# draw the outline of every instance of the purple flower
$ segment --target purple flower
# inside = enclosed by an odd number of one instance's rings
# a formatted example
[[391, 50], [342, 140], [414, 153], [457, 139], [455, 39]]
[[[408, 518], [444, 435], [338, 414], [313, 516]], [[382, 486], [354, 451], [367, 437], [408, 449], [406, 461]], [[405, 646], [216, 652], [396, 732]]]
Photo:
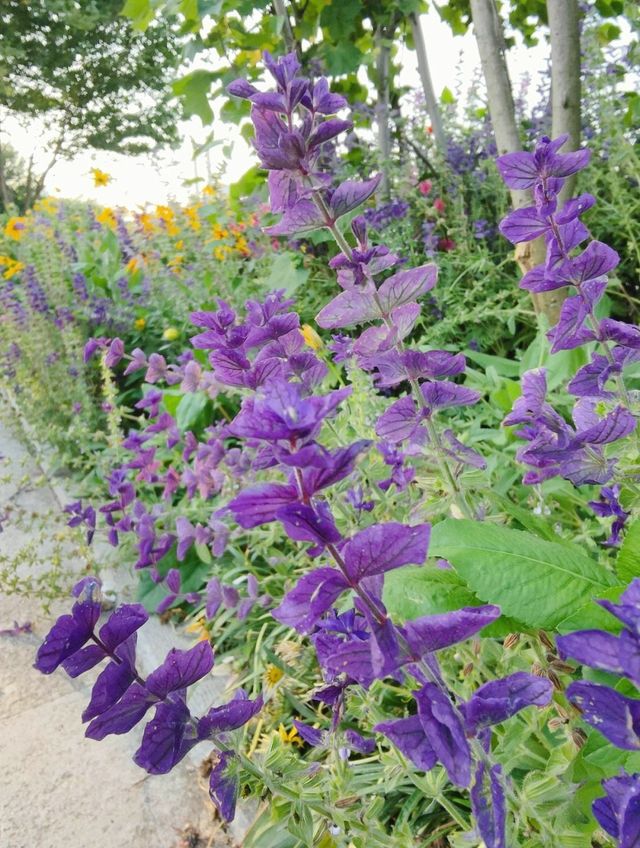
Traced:
[[640, 839], [640, 774], [629, 775], [622, 771], [620, 775], [603, 781], [603, 786], [606, 792], [606, 796], [595, 800], [592, 805], [593, 813], [601, 827], [611, 836], [618, 840], [618, 848], [636, 848]]
[[630, 513], [625, 511], [620, 503], [619, 497], [621, 489], [620, 484], [615, 484], [610, 487], [602, 487], [600, 493], [599, 501], [589, 501], [588, 504], [597, 515], [603, 517], [613, 516], [614, 520], [611, 526], [611, 531], [608, 539], [604, 542], [605, 546], [614, 547], [618, 546], [621, 541], [621, 534], [623, 530]]

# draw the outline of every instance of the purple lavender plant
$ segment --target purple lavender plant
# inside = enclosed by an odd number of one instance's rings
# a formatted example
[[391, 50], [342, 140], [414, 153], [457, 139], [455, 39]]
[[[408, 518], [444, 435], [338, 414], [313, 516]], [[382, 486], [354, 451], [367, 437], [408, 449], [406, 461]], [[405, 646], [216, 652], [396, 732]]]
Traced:
[[140, 604], [124, 604], [117, 607], [97, 631], [102, 609], [98, 595], [100, 584], [96, 578], [84, 578], [72, 589], [76, 599], [71, 612], [58, 619], [38, 650], [35, 667], [44, 674], [50, 674], [61, 666], [73, 679], [107, 659], [107, 665], [98, 676], [93, 687], [90, 701], [81, 718], [88, 724], [85, 735], [98, 741], [109, 735], [127, 733], [144, 719], [150, 709], [155, 709], [153, 718], [146, 724], [140, 746], [134, 755], [135, 763], [151, 774], [165, 774], [180, 762], [194, 746], [203, 741], [213, 742], [218, 750], [218, 760], [210, 774], [210, 795], [224, 819], [233, 820], [238, 789], [236, 758], [232, 750], [232, 732], [246, 724], [262, 708], [262, 697], [252, 700], [240, 689], [229, 703], [213, 708], [201, 718], [192, 716], [187, 705], [187, 689], [210, 673], [214, 660], [213, 652], [208, 642], [200, 642], [187, 651], [172, 649], [162, 664], [143, 680], [136, 668], [137, 631], [147, 622], [148, 615]]
[[[585, 630], [557, 637], [556, 641], [561, 656], [573, 658], [582, 664], [626, 679], [640, 689], [640, 579], [634, 579], [622, 594], [617, 604], [607, 600], [597, 602], [621, 622], [624, 627], [619, 635], [599, 630]], [[583, 680], [572, 683], [567, 690], [567, 697], [579, 709], [582, 719], [594, 728], [616, 747], [630, 751], [640, 751], [640, 699], [627, 697], [610, 686]], [[640, 774], [629, 775], [622, 771], [620, 776], [602, 782], [608, 795], [593, 802], [593, 813], [603, 829], [617, 840], [620, 848], [633, 848], [640, 843]]]
[[[347, 687], [357, 684], [367, 688], [377, 679], [406, 673], [417, 682], [415, 715], [376, 726], [421, 770], [442, 762], [453, 783], [466, 788], [475, 780], [471, 797], [479, 830], [488, 846], [505, 845], [505, 802], [500, 768], [489, 755], [490, 728], [530, 704], [545, 705], [552, 696], [548, 680], [521, 673], [483, 685], [466, 703], [460, 703], [444, 683], [434, 652], [470, 637], [499, 616], [499, 608], [489, 605], [423, 618], [398, 626], [389, 618], [381, 598], [385, 572], [410, 563], [423, 564], [427, 555], [430, 525], [374, 524], [346, 539], [337, 526], [325, 490], [351, 474], [357, 456], [369, 446], [361, 442], [330, 452], [318, 441], [323, 421], [349, 396], [349, 389], [313, 395], [323, 375], [312, 354], [306, 354], [308, 365], [301, 373], [263, 351], [249, 359], [246, 329], [222, 327], [220, 313], [197, 319], [215, 332], [207, 342], [216, 380], [257, 390], [228, 427], [228, 433], [259, 445], [264, 467], [279, 468], [285, 480], [243, 490], [228, 506], [237, 522], [246, 529], [278, 520], [291, 540], [310, 543], [309, 555], [332, 561], [304, 574], [273, 613], [276, 619], [311, 637], [327, 684], [326, 698], [334, 712], [333, 730], [338, 729]], [[456, 495], [461, 491], [450, 463], [483, 465], [482, 458], [458, 441], [450, 429], [441, 434], [433, 419], [440, 410], [477, 403], [479, 394], [449, 379], [465, 370], [464, 357], [443, 351], [411, 351], [403, 345], [419, 314], [417, 299], [435, 286], [437, 271], [433, 265], [396, 272], [378, 286], [374, 277], [398, 264], [398, 258], [385, 248], [369, 246], [365, 218], [356, 216], [350, 225], [357, 244], [352, 248], [336, 222], [363, 204], [374, 192], [379, 180], [347, 181], [333, 189], [331, 175], [317, 171], [318, 146], [350, 127], [350, 122], [326, 117], [345, 105], [344, 99], [330, 95], [324, 79], [313, 84], [296, 76], [300, 66], [294, 54], [275, 62], [268, 54], [264, 60], [277, 85], [276, 93], [263, 93], [242, 80], [230, 85], [230, 93], [251, 100], [257, 153], [268, 172], [272, 211], [283, 213], [280, 222], [266, 231], [274, 235], [289, 235], [326, 226], [342, 252], [331, 262], [343, 291], [321, 310], [317, 320], [321, 327], [335, 329], [373, 323], [352, 345], [356, 360], [382, 389], [408, 383], [413, 393], [394, 402], [378, 421], [377, 433], [390, 444], [429, 445]], [[354, 609], [338, 615], [333, 605], [348, 592], [354, 598]], [[314, 732], [312, 744], [321, 744], [324, 737]]]
[[[571, 286], [576, 292], [564, 299], [558, 322], [548, 333], [552, 353], [595, 343], [589, 362], [579, 369], [568, 385], [569, 392], [577, 399], [573, 408], [573, 427], [546, 402], [546, 373], [544, 369], [528, 372], [522, 379], [523, 392], [504, 424], [524, 426], [518, 433], [528, 444], [518, 452], [518, 459], [535, 469], [525, 474], [524, 483], [536, 483], [558, 474], [578, 485], [585, 483], [607, 484], [615, 476], [624, 477], [617, 464], [617, 459], [606, 452], [606, 447], [634, 433], [637, 426], [635, 406], [624, 382], [623, 369], [640, 358], [640, 328], [609, 318], [598, 319], [596, 308], [607, 287], [607, 275], [619, 264], [618, 254], [604, 243], [593, 240], [580, 252], [580, 246], [590, 234], [579, 217], [597, 202], [591, 194], [584, 194], [570, 199], [560, 208], [557, 196], [567, 178], [587, 166], [591, 154], [587, 148], [565, 154], [559, 152], [567, 139], [566, 135], [553, 140], [543, 137], [532, 153], [511, 153], [497, 158], [497, 165], [505, 182], [510, 188], [533, 191], [534, 205], [512, 211], [501, 223], [500, 230], [513, 244], [543, 237], [546, 243], [546, 260], [523, 276], [520, 286], [536, 294]], [[612, 538], [615, 543], [625, 519], [616, 496], [614, 505], [608, 488], [603, 490], [603, 498], [610, 504], [607, 513], [600, 504], [596, 509], [597, 514], [615, 514], [618, 522]]]

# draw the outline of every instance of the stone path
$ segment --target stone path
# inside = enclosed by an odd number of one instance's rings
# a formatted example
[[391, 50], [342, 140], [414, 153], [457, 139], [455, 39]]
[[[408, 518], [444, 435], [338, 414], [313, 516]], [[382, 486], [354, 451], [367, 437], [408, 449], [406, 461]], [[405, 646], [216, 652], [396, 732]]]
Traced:
[[[33, 632], [0, 636], [0, 848], [179, 848], [220, 848], [231, 844], [217, 826], [198, 771], [198, 761], [208, 753], [204, 749], [163, 777], [148, 777], [130, 758], [138, 746], [142, 728], [125, 736], [111, 736], [100, 743], [84, 738], [80, 715], [87, 702], [92, 681], [86, 675], [73, 681], [60, 670], [47, 678], [31, 668], [37, 646], [57, 615], [68, 610], [68, 603], [56, 601], [46, 616], [37, 599], [0, 594], [0, 630], [11, 627], [14, 622], [31, 622]], [[5, 456], [0, 475], [11, 479], [0, 482], [0, 517], [8, 504], [15, 510], [26, 509], [35, 524], [51, 510], [59, 509], [54, 491], [42, 477], [41, 469], [7, 426], [0, 423], [0, 456]], [[171, 629], [153, 620], [141, 632], [141, 665], [155, 666], [177, 639]], [[0, 555], [16, 552], [29, 536], [28, 532], [7, 522], [0, 536]], [[224, 687], [224, 678], [207, 680], [207, 691], [195, 694], [210, 704]], [[188, 827], [201, 838], [187, 838]]]

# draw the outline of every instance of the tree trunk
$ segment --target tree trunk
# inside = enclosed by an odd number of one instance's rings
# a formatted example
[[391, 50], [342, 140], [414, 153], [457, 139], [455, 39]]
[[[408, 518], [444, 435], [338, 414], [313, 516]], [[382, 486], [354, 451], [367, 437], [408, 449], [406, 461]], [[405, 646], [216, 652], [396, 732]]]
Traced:
[[376, 84], [377, 100], [375, 112], [376, 116], [378, 145], [381, 162], [382, 176], [380, 187], [380, 195], [384, 201], [390, 201], [390, 184], [388, 171], [391, 154], [390, 99], [390, 70], [391, 48], [388, 40], [382, 27], [378, 27], [374, 35], [376, 51]]
[[[552, 68], [551, 81], [552, 120], [552, 137], [555, 138], [564, 133], [570, 135], [563, 151], [575, 150], [580, 146], [581, 132], [580, 33], [578, 0], [547, 0], [547, 9], [550, 33]], [[561, 204], [573, 194], [576, 179], [575, 175], [567, 178], [559, 197]]]
[[6, 176], [5, 159], [1, 143], [0, 144], [0, 199], [2, 202], [3, 211], [8, 214], [9, 210], [10, 202], [9, 189], [6, 180]]
[[[471, 0], [471, 10], [474, 29], [487, 89], [489, 109], [499, 155], [521, 150], [520, 138], [515, 114], [515, 108], [505, 55], [505, 48], [502, 25], [494, 0]], [[531, 295], [536, 314], [544, 314], [551, 325], [556, 324], [565, 295], [565, 289]], [[515, 258], [523, 274], [544, 261], [546, 252], [544, 240], [540, 238], [532, 242], [522, 243], [516, 246]], [[519, 208], [533, 204], [532, 193], [527, 190], [510, 189], [513, 208]], [[550, 0], [561, 4], [565, 0]]]
[[295, 37], [294, 37], [288, 12], [286, 8], [286, 0], [273, 0], [273, 5], [275, 12], [278, 17], [283, 19], [283, 34], [287, 51], [289, 53], [294, 52], [298, 53]]
[[424, 95], [426, 107], [431, 123], [437, 148], [442, 155], [446, 155], [447, 143], [442, 122], [440, 111], [433, 87], [424, 36], [419, 16], [415, 13], [411, 13], [409, 17], [412, 29], [413, 39], [417, 57], [419, 73]]

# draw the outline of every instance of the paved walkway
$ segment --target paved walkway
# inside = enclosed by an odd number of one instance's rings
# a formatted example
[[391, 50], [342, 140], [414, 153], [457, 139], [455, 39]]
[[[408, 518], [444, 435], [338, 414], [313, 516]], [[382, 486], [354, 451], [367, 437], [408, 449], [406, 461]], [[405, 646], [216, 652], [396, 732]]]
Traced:
[[[0, 636], [0, 848], [178, 848], [221, 848], [229, 843], [213, 822], [213, 813], [199, 777], [197, 759], [181, 763], [169, 776], [149, 777], [130, 760], [139, 743], [142, 729], [124, 736], [111, 736], [100, 743], [84, 738], [80, 715], [89, 698], [91, 681], [88, 674], [74, 681], [60, 671], [46, 678], [31, 667], [38, 644], [57, 615], [68, 610], [68, 603], [56, 601], [46, 616], [37, 599], [0, 594], [0, 630], [30, 621], [33, 632]], [[54, 492], [43, 478], [41, 470], [12, 432], [0, 424], [0, 490], [0, 518], [8, 505], [14, 514], [19, 513], [35, 526], [51, 520], [49, 511], [60, 511]], [[150, 633], [143, 641], [143, 662], [158, 663], [174, 639], [170, 629], [152, 620]], [[0, 556], [14, 553], [30, 540], [29, 532], [8, 522], [0, 536]], [[189, 826], [202, 837], [189, 839], [183, 834]], [[221, 678], [213, 682], [214, 692], [224, 686]]]

